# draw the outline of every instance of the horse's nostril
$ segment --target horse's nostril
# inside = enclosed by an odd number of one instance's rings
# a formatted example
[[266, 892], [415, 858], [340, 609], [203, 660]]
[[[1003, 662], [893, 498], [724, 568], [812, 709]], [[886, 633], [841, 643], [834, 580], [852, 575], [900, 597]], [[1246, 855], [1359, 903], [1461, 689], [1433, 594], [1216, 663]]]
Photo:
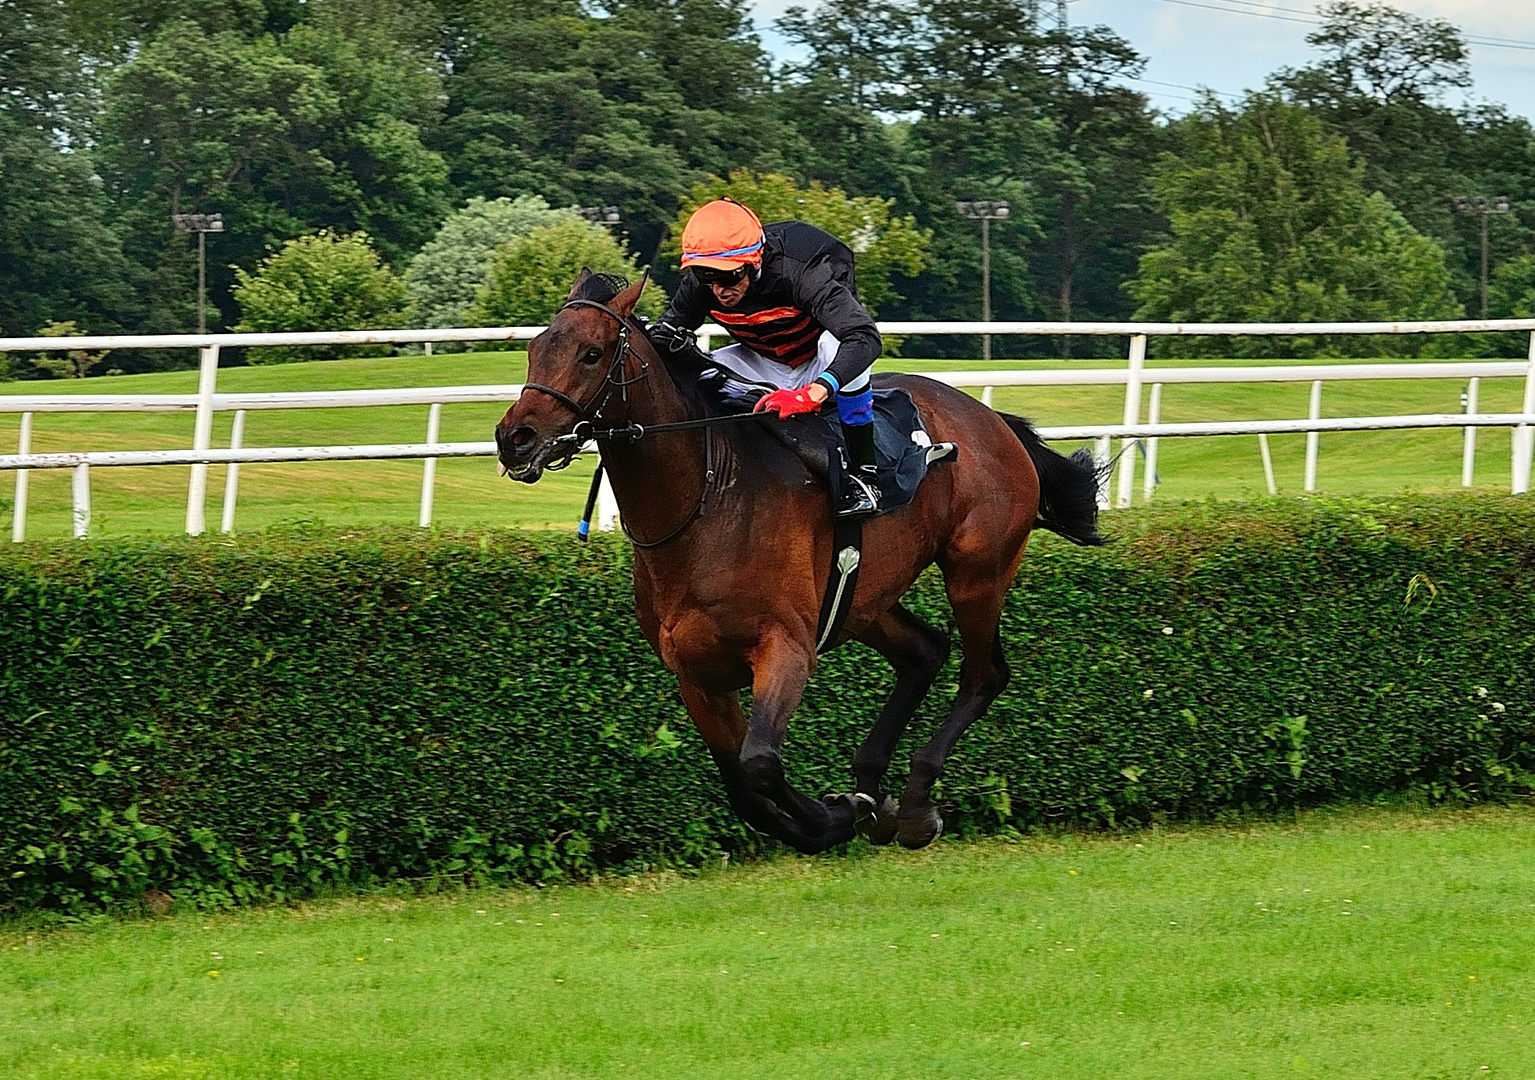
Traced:
[[510, 440], [514, 447], [521, 448], [527, 445], [534, 437], [534, 433], [530, 427], [519, 427], [512, 432]]

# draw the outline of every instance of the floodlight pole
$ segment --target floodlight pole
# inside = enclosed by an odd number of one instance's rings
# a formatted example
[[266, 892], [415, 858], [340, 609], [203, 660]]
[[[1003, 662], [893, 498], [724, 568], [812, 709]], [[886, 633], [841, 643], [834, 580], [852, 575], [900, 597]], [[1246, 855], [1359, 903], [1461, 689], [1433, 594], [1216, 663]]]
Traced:
[[[1006, 202], [979, 201], [975, 202], [960, 201], [955, 203], [957, 212], [963, 217], [980, 220], [982, 233], [983, 322], [991, 323], [989, 233], [989, 220], [1007, 219], [1010, 215], [1010, 204]], [[984, 360], [991, 361], [991, 335], [985, 334], [982, 338]]]
[[616, 227], [622, 224], [621, 212], [618, 206], [587, 206], [578, 208], [578, 212], [589, 221], [597, 224]]
[[222, 214], [172, 214], [172, 220], [175, 231], [196, 232], [198, 239], [198, 334], [206, 334], [206, 235], [211, 232], [225, 232]]
[[1480, 271], [1481, 317], [1487, 319], [1489, 311], [1489, 214], [1509, 213], [1511, 209], [1509, 197], [1457, 196], [1451, 200], [1457, 212], [1478, 214], [1480, 221]]
[[199, 230], [197, 234], [198, 244], [198, 334], [206, 334], [206, 232]]

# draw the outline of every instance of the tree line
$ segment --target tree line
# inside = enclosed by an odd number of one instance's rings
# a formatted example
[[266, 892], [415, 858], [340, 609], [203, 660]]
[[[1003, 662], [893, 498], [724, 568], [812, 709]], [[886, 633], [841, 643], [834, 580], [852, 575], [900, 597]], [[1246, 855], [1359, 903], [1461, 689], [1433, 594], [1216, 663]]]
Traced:
[[[1128, 86], [1146, 59], [1108, 28], [1043, 26], [1026, 0], [828, 0], [812, 10], [791, 8], [777, 25], [803, 59], [775, 66], [755, 35], [743, 0], [4, 0], [0, 17], [0, 328], [7, 335], [79, 330], [173, 332], [196, 328], [196, 238], [172, 230], [172, 213], [223, 213], [227, 232], [209, 237], [210, 325], [255, 327], [250, 307], [280, 272], [296, 283], [334, 245], [349, 279], [401, 321], [504, 317], [548, 300], [520, 278], [605, 237], [564, 207], [618, 206], [623, 266], [652, 265], [664, 284], [674, 283], [676, 224], [694, 204], [721, 191], [743, 191], [773, 215], [817, 217], [864, 254], [865, 290], [883, 318], [979, 318], [981, 234], [955, 201], [1007, 200], [1012, 215], [991, 223], [992, 312], [999, 320], [1441, 318], [1482, 312], [1480, 217], [1452, 205], [1453, 195], [1509, 196], [1511, 209], [1487, 223], [1493, 275], [1485, 297], [1491, 315], [1535, 315], [1535, 130], [1499, 105], [1447, 106], [1446, 91], [1469, 85], [1468, 50], [1456, 27], [1373, 3], [1327, 3], [1310, 65], [1280, 71], [1238, 100], [1205, 94], [1186, 115], [1168, 119]], [[1325, 353], [1329, 342], [1171, 344], [1169, 348]], [[1114, 345], [1081, 339], [1023, 345], [1081, 353]], [[511, 249], [531, 229], [554, 229], [551, 240]], [[966, 343], [922, 342], [931, 355]]]

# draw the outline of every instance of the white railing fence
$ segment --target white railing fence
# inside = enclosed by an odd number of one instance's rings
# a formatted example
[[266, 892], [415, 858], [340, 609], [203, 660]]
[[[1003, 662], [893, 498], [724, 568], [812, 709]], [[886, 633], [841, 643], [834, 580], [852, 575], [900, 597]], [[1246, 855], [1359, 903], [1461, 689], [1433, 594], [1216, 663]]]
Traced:
[[[881, 332], [894, 335], [1019, 335], [1128, 336], [1130, 343], [1127, 367], [930, 373], [930, 377], [957, 387], [979, 387], [988, 406], [997, 386], [1125, 385], [1124, 423], [1040, 428], [1046, 439], [1093, 439], [1097, 458], [1107, 463], [1113, 438], [1121, 441], [1114, 506], [1131, 506], [1139, 448], [1145, 451], [1144, 497], [1152, 497], [1160, 437], [1257, 435], [1269, 493], [1277, 493], [1267, 436], [1278, 433], [1307, 433], [1304, 490], [1315, 491], [1321, 432], [1463, 427], [1462, 484], [1472, 484], [1476, 431], [1482, 427], [1512, 427], [1511, 489], [1516, 495], [1529, 492], [1535, 441], [1535, 319], [1434, 322], [1307, 324], [1222, 324], [881, 322]], [[208, 464], [228, 464], [220, 527], [224, 533], [233, 529], [240, 463], [421, 458], [424, 462], [419, 525], [431, 524], [437, 458], [495, 456], [494, 442], [440, 443], [438, 435], [443, 404], [513, 401], [522, 389], [517, 384], [321, 392], [218, 394], [216, 388], [219, 354], [225, 346], [303, 346], [528, 340], [542, 332], [542, 326], [269, 334], [224, 334], [0, 339], [0, 352], [170, 348], [196, 348], [200, 353], [198, 393], [185, 395], [67, 394], [0, 395], [0, 412], [21, 413], [18, 453], [0, 456], [0, 469], [16, 472], [12, 540], [25, 539], [29, 469], [72, 469], [74, 535], [88, 534], [90, 514], [89, 468], [134, 465], [191, 465], [185, 526], [188, 535], [204, 533]], [[1299, 336], [1472, 333], [1503, 331], [1530, 333], [1529, 360], [1160, 368], [1145, 368], [1147, 340], [1152, 336]], [[429, 405], [424, 443], [260, 448], [242, 447], [246, 414], [252, 410]], [[111, 451], [35, 454], [30, 451], [34, 414], [42, 412], [126, 412], [195, 411], [193, 446], [185, 450]], [[1159, 418], [1164, 384], [1310, 382], [1310, 406], [1307, 418], [1163, 424]], [[1321, 418], [1322, 385], [1327, 381], [1469, 379], [1462, 413]], [[1480, 381], [1485, 378], [1523, 376], [1526, 382], [1519, 413], [1486, 414], [1478, 412]], [[230, 447], [212, 448], [213, 414], [235, 412]], [[602, 527], [612, 528], [617, 512], [610, 491], [603, 492]], [[701, 345], [726, 332], [714, 325], [700, 329]], [[1152, 382], [1146, 422], [1140, 420], [1146, 381]], [[1107, 485], [1099, 501], [1109, 504]]]

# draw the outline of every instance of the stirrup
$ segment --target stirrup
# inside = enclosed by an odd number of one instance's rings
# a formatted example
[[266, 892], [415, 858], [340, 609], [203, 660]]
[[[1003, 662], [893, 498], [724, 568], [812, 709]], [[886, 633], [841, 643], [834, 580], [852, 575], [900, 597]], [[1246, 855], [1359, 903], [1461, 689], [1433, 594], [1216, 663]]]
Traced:
[[860, 475], [861, 470], [847, 470], [843, 475], [846, 486], [840, 505], [835, 512], [837, 518], [856, 518], [873, 516], [880, 511], [880, 491], [877, 482]]

